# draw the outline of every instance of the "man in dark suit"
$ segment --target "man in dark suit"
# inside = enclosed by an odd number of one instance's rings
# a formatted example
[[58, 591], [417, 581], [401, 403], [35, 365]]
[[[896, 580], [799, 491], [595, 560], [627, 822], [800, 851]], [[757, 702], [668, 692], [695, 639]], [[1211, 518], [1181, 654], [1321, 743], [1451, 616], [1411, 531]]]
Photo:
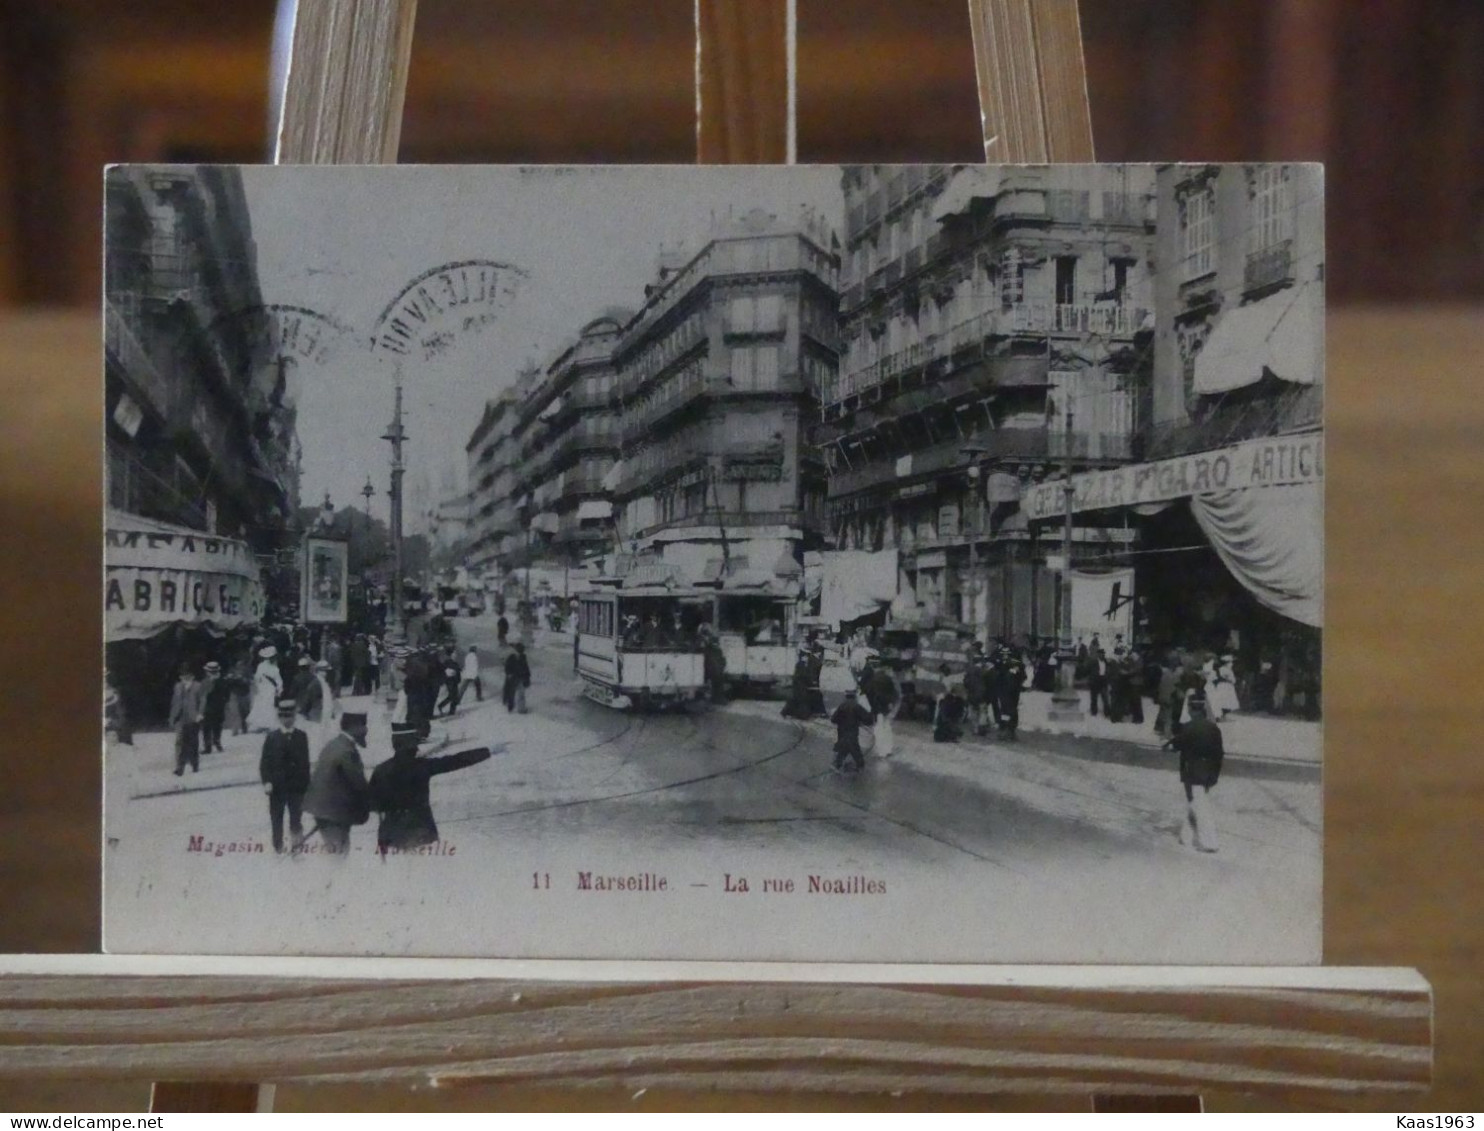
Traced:
[[476, 748], [445, 756], [418, 758], [419, 735], [415, 724], [393, 723], [392, 728], [393, 758], [375, 767], [369, 783], [371, 807], [380, 814], [377, 849], [381, 852], [413, 849], [436, 842], [439, 834], [431, 809], [429, 791], [431, 777], [477, 764], [504, 750], [503, 746]]
[[320, 752], [312, 773], [309, 788], [303, 799], [303, 808], [314, 817], [326, 850], [337, 855], [348, 854], [350, 827], [364, 823], [370, 818], [369, 789], [360, 752], [367, 742], [367, 716], [363, 713], [347, 712], [341, 715], [341, 732], [328, 742]]
[[275, 852], [283, 853], [283, 820], [286, 809], [288, 813], [292, 848], [297, 850], [303, 840], [302, 817], [303, 800], [310, 783], [310, 762], [308, 735], [296, 726], [297, 702], [290, 698], [283, 698], [277, 703], [277, 714], [280, 730], [269, 732], [265, 737], [260, 759], [260, 778], [268, 798], [272, 840]]
[[1187, 704], [1191, 717], [1165, 745], [1180, 751], [1179, 771], [1187, 802], [1186, 812], [1180, 832], [1181, 843], [1207, 853], [1216, 853], [1219, 847], [1214, 815], [1209, 796], [1218, 781], [1224, 759], [1224, 741], [1219, 727], [1209, 718], [1205, 699], [1193, 695]]
[[186, 765], [190, 764], [193, 774], [199, 770], [199, 748], [200, 728], [204, 699], [201, 685], [196, 679], [192, 667], [187, 664], [182, 666], [178, 683], [174, 686], [168, 722], [175, 732], [175, 776], [181, 776]]

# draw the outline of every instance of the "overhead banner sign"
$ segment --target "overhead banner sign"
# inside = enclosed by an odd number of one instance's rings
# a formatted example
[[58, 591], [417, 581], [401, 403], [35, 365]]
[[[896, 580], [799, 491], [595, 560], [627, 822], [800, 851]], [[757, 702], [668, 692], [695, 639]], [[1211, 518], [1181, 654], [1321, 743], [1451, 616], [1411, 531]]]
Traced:
[[[1236, 489], [1322, 482], [1323, 476], [1323, 433], [1318, 432], [1250, 440], [1225, 448], [1156, 461], [1079, 474], [1071, 477], [1073, 512], [1163, 502], [1190, 496]], [[1030, 486], [1021, 497], [1021, 510], [1031, 522], [1065, 516], [1067, 508], [1067, 480], [1056, 480]]]
[[223, 629], [261, 620], [264, 600], [258, 565], [248, 547], [240, 541], [169, 525], [111, 510], [105, 526], [105, 639], [111, 641], [146, 638], [173, 624], [207, 624]]

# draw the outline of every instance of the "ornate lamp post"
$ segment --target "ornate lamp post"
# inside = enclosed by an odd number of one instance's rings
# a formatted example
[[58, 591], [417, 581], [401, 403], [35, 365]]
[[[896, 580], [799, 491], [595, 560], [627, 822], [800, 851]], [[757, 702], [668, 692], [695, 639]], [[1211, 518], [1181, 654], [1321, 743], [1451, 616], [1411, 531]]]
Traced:
[[968, 622], [974, 631], [975, 639], [981, 638], [978, 614], [978, 597], [981, 592], [985, 594], [986, 607], [985, 611], [986, 629], [989, 618], [988, 601], [988, 577], [980, 575], [977, 556], [977, 543], [981, 534], [985, 533], [985, 498], [986, 484], [984, 469], [992, 450], [983, 444], [971, 443], [963, 446], [960, 451], [970, 461], [967, 472], [974, 504], [973, 511], [974, 521], [969, 533], [969, 562], [966, 589], [970, 598]]
[[1055, 721], [1080, 721], [1084, 718], [1076, 688], [1076, 656], [1072, 618], [1072, 553], [1074, 489], [1072, 478], [1073, 401], [1068, 400], [1063, 472], [1064, 513], [1061, 579], [1061, 610], [1056, 690], [1053, 694], [1048, 716]]

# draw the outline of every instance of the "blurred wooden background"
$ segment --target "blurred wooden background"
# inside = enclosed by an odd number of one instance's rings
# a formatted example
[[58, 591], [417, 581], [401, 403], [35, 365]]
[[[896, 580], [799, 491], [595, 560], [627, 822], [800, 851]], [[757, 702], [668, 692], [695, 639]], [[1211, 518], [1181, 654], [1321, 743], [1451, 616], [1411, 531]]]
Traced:
[[[1326, 961], [1417, 965], [1436, 985], [1439, 1011], [1437, 1086], [1418, 1110], [1477, 1109], [1484, 1100], [1484, 886], [1478, 882], [1478, 827], [1484, 808], [1484, 702], [1472, 687], [1472, 658], [1484, 633], [1478, 578], [1484, 547], [1484, 399], [1477, 394], [1484, 325], [1484, 12], [1479, 0], [1081, 0], [1096, 140], [1101, 159], [1319, 159], [1328, 162], [1331, 297], [1348, 303], [1408, 299], [1409, 309], [1352, 308], [1331, 319], [1326, 825]], [[102, 165], [109, 160], [265, 160], [272, 0], [0, 0], [0, 306], [73, 306], [74, 312], [0, 310], [0, 560], [4, 560], [0, 713], [8, 780], [0, 796], [0, 950], [95, 950], [98, 945], [97, 597], [100, 460], [98, 293]], [[691, 161], [694, 157], [692, 0], [422, 0], [402, 148], [404, 161]], [[799, 0], [800, 159], [977, 161], [982, 154], [964, 0]], [[785, 1106], [778, 1097], [575, 1095], [514, 1088], [450, 1094], [303, 1088], [280, 1092], [280, 1110], [551, 1108], [678, 1110]], [[148, 1085], [0, 1085], [0, 1108], [106, 1110], [144, 1104]], [[986, 1106], [949, 1097], [798, 1097], [793, 1109], [898, 1110]], [[1000, 1109], [1069, 1103], [1010, 1096]], [[1359, 1096], [1358, 1105], [1387, 1110], [1395, 1098]]]
[[[1484, 5], [1475, 0], [1081, 0], [1096, 141], [1100, 160], [1313, 159], [1330, 164], [1330, 295], [1338, 300], [1484, 296]], [[97, 292], [100, 167], [111, 160], [264, 161], [273, 0], [204, 4], [191, 0], [2, 0], [0, 24], [0, 303], [92, 303]], [[693, 161], [693, 0], [421, 0], [401, 154], [406, 162]], [[799, 0], [799, 150], [801, 161], [982, 160], [967, 8], [962, 0]]]

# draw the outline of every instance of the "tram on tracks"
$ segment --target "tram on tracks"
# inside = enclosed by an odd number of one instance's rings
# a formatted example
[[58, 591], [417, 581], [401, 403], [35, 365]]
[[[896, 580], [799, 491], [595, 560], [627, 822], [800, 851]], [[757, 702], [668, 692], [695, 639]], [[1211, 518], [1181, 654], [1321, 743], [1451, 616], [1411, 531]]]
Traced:
[[772, 577], [758, 578], [744, 574], [724, 580], [715, 595], [714, 624], [726, 663], [726, 679], [731, 691], [749, 694], [770, 694], [786, 691], [790, 685], [798, 654], [796, 642], [797, 586]]
[[711, 624], [715, 591], [681, 584], [672, 576], [659, 581], [646, 577], [631, 579], [595, 579], [592, 591], [579, 595], [575, 638], [576, 666], [584, 696], [616, 709], [679, 709], [705, 694], [705, 659], [701, 626]]

